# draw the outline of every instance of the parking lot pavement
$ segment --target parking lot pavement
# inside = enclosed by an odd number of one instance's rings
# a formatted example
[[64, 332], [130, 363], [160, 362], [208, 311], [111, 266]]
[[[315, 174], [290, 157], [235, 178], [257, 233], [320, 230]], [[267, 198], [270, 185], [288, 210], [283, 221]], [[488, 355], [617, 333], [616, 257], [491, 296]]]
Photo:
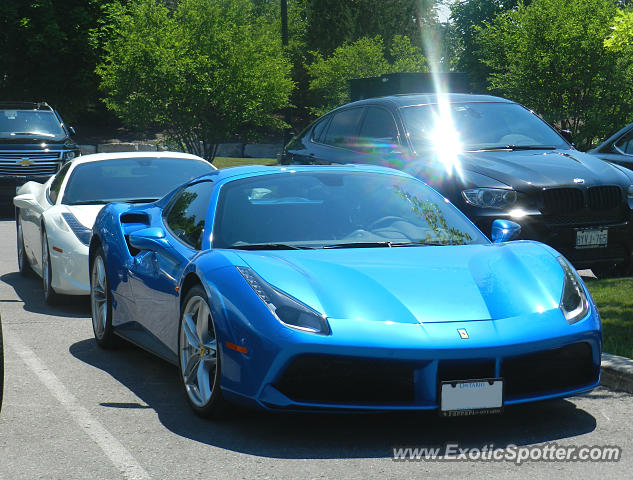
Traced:
[[[93, 340], [87, 298], [73, 298], [55, 309], [44, 304], [39, 277], [23, 278], [17, 273], [14, 221], [7, 219], [0, 221], [0, 308], [5, 336], [5, 397], [0, 419], [0, 479], [229, 478], [333, 478], [356, 479], [404, 477], [473, 478], [546, 478], [553, 474], [583, 478], [627, 478], [633, 468], [633, 441], [630, 434], [633, 424], [633, 403], [629, 394], [611, 392], [601, 388], [588, 395], [507, 409], [499, 416], [443, 419], [432, 413], [363, 415], [320, 415], [276, 414], [239, 410], [223, 421], [202, 421], [190, 412], [179, 386], [175, 368], [129, 345], [115, 351], [100, 351]], [[607, 445], [623, 448], [620, 462], [601, 463], [529, 461], [519, 466], [510, 461], [393, 462], [392, 446], [440, 447], [456, 441], [460, 448], [509, 448], [553, 442], [562, 446]]]

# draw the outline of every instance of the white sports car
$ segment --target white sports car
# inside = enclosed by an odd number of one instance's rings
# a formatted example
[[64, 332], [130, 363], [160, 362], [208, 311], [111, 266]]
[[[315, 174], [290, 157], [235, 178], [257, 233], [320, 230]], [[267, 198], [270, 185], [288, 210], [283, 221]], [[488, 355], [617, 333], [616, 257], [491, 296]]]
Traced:
[[89, 244], [94, 221], [98, 213], [105, 204], [116, 201], [143, 203], [155, 201], [186, 181], [216, 169], [208, 161], [194, 155], [175, 152], [124, 152], [81, 156], [63, 165], [61, 169], [45, 183], [29, 182], [20, 187], [13, 201], [16, 209], [17, 249], [19, 270], [23, 275], [33, 271], [42, 277], [45, 300], [52, 305], [58, 298], [58, 294], [75, 295], [89, 295]]

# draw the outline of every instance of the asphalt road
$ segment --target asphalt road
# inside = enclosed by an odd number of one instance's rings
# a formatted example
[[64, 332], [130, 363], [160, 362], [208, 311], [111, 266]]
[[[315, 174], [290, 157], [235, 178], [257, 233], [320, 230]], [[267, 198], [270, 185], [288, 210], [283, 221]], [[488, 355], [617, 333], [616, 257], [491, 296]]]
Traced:
[[[506, 409], [501, 416], [443, 419], [432, 413], [363, 415], [318, 415], [276, 414], [239, 410], [223, 421], [202, 421], [189, 410], [177, 380], [175, 368], [130, 345], [109, 353], [98, 348], [93, 340], [87, 298], [71, 298], [63, 306], [52, 308], [44, 304], [39, 278], [22, 278], [17, 271], [14, 221], [6, 218], [0, 222], [0, 308], [5, 338], [5, 397], [0, 419], [0, 479], [224, 478], [238, 479], [301, 478], [365, 479], [374, 478], [549, 478], [556, 476], [584, 478], [630, 478], [633, 467], [633, 402], [630, 395], [599, 389], [585, 396]], [[518, 466], [509, 461], [395, 462], [391, 459], [393, 446], [442, 446], [449, 442], [458, 442], [460, 447], [483, 447], [491, 444], [496, 448], [535, 445], [550, 442], [565, 446], [614, 445], [623, 448], [621, 461], [609, 463], [555, 462], [529, 462]]]

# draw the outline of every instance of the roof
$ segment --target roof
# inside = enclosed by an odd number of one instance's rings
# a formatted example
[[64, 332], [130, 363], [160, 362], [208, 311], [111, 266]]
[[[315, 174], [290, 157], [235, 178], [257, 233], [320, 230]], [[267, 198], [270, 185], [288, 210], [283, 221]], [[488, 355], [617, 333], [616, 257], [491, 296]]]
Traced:
[[374, 165], [352, 164], [338, 164], [334, 165], [308, 165], [274, 166], [251, 165], [225, 168], [205, 175], [198, 179], [213, 179], [216, 181], [225, 181], [242, 178], [273, 174], [280, 174], [284, 173], [328, 171], [333, 172], [360, 172], [389, 174], [409, 177], [410, 175], [401, 171], [386, 167]]
[[73, 164], [78, 164], [115, 159], [134, 158], [159, 158], [163, 157], [188, 159], [202, 161], [208, 163], [206, 160], [198, 156], [186, 153], [169, 151], [154, 152], [148, 151], [146, 152], [127, 152], [105, 153], [82, 155], [72, 160]]
[[452, 103], [483, 102], [491, 102], [514, 103], [510, 100], [504, 98], [489, 95], [450, 93], [439, 94], [437, 93], [423, 93], [419, 94], [393, 95], [392, 96], [376, 97], [361, 100], [344, 105], [338, 108], [367, 104], [388, 103], [398, 108], [409, 106], [429, 104], [437, 104], [442, 99]]

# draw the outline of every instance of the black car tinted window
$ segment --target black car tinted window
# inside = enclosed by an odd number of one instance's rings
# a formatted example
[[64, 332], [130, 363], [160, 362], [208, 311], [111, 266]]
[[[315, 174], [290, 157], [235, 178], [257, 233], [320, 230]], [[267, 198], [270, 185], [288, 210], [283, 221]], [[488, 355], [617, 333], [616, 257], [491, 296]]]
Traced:
[[206, 181], [189, 186], [178, 193], [176, 199], [172, 204], [165, 220], [167, 225], [174, 235], [186, 244], [193, 248], [200, 250], [202, 246], [202, 236], [204, 229], [206, 216], [212, 191], [213, 183]]
[[375, 107], [368, 107], [360, 131], [360, 137], [366, 140], [371, 140], [377, 142], [395, 143], [398, 134], [394, 119], [390, 112], [384, 109]]
[[174, 189], [192, 179], [215, 170], [209, 163], [199, 160], [184, 158], [160, 157], [149, 157], [140, 157], [120, 158], [84, 163], [75, 167], [68, 181], [64, 194], [63, 203], [68, 204], [97, 203], [106, 203], [118, 201], [153, 201], [162, 197]]
[[65, 136], [65, 133], [58, 119], [52, 111], [28, 110], [15, 110], [8, 109], [0, 111], [0, 136], [5, 137], [9, 136], [16, 137], [36, 134], [41, 136], [53, 138]]
[[323, 134], [330, 118], [329, 116], [324, 118], [316, 124], [312, 131], [312, 141], [317, 142], [323, 142]]
[[352, 108], [335, 113], [330, 123], [324, 138], [323, 143], [335, 146], [344, 147], [355, 145], [358, 132], [360, 118], [363, 110], [362, 108]]
[[566, 149], [570, 147], [558, 133], [536, 115], [518, 104], [501, 102], [467, 102], [403, 107], [401, 111], [410, 140], [417, 151], [434, 150], [442, 150], [448, 145], [453, 149], [472, 150], [502, 148], [509, 145], [522, 146], [552, 146], [558, 148]]
[[66, 175], [70, 167], [70, 163], [68, 163], [62, 167], [53, 180], [50, 187], [48, 196], [52, 204], [55, 204], [59, 195], [60, 189]]
[[615, 145], [616, 149], [625, 154], [633, 155], [633, 131], [631, 131], [617, 141]]

